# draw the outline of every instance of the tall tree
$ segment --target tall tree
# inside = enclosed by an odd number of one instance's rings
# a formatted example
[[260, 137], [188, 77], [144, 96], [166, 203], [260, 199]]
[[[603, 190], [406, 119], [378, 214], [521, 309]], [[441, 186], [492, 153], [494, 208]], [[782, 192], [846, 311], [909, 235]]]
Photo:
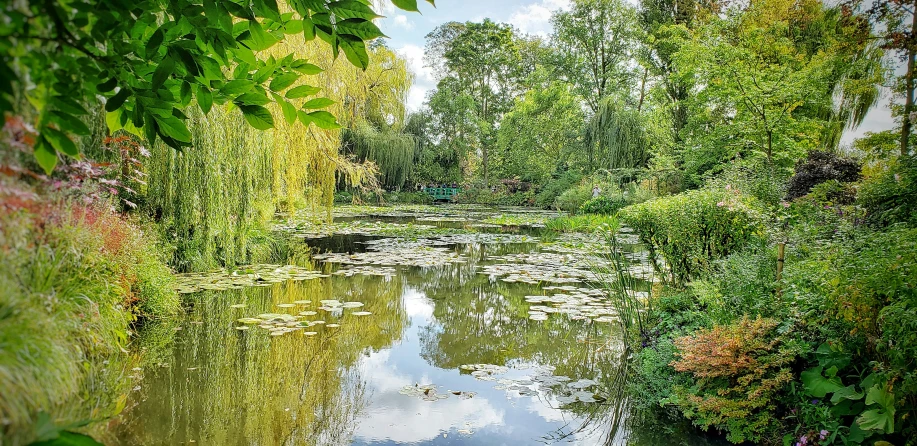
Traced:
[[553, 38], [559, 52], [559, 63], [568, 81], [574, 85], [576, 93], [583, 97], [593, 112], [598, 110], [600, 101], [605, 97], [613, 94], [630, 100], [635, 74], [634, 52], [637, 47], [639, 31], [637, 10], [624, 0], [574, 0], [570, 11], [557, 12], [552, 19], [554, 29]]

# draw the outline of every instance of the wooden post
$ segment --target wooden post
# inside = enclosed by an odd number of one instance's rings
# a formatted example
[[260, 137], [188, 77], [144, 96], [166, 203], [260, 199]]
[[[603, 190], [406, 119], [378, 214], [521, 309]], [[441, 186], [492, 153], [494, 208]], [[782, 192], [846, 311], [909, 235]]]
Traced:
[[777, 295], [780, 296], [782, 295], [782, 287], [780, 283], [779, 283], [782, 279], [782, 274], [784, 266], [785, 258], [785, 242], [780, 242], [778, 245], [778, 249], [777, 270], [776, 274], [777, 286]]

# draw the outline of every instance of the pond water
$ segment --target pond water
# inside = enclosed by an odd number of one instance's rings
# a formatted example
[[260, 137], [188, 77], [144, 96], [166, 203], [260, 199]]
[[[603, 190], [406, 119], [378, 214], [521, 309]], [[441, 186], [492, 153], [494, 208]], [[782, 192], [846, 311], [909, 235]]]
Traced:
[[[281, 227], [295, 235], [293, 246], [278, 265], [184, 276], [180, 288], [190, 306], [179, 319], [146, 324], [134, 344], [144, 363], [130, 373], [135, 382], [122, 414], [108, 424], [107, 443], [130, 445], [212, 444], [217, 445], [352, 445], [707, 444], [707, 440], [676, 429], [661, 430], [632, 423], [624, 393], [628, 366], [615, 317], [601, 289], [591, 284], [590, 266], [602, 260], [589, 254], [602, 246], [598, 236], [539, 234], [538, 219], [549, 215], [443, 206], [429, 209], [359, 215], [357, 210], [339, 212], [334, 228], [307, 225]], [[517, 216], [523, 231], [502, 234], [494, 226], [475, 226], [495, 214]], [[409, 225], [413, 238], [392, 237], [393, 225]], [[631, 259], [640, 260], [641, 252], [631, 248]]]

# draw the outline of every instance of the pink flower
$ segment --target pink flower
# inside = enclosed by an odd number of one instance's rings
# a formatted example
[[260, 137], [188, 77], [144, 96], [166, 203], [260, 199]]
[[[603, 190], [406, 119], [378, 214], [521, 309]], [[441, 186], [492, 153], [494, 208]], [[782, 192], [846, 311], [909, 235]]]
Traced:
[[819, 434], [819, 438], [820, 440], [824, 440], [827, 436], [829, 433], [829, 431], [822, 429]]
[[725, 202], [721, 201], [722, 202], [718, 202], [717, 205], [718, 207], [722, 207], [725, 206]]

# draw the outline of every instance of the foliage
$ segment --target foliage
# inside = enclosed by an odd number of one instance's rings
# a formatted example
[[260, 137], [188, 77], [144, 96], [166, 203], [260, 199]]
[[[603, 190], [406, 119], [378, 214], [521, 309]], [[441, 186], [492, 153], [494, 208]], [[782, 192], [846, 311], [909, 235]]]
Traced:
[[617, 211], [629, 204], [623, 196], [613, 198], [603, 195], [589, 200], [581, 205], [578, 211], [581, 214], [596, 214], [609, 215], [617, 213]]
[[[33, 434], [32, 425], [40, 409], [65, 414], [69, 422], [120, 411], [127, 391], [122, 376], [125, 358], [121, 351], [127, 344], [129, 324], [138, 317], [148, 318], [172, 315], [180, 308], [171, 273], [159, 256], [157, 246], [136, 226], [102, 206], [50, 201], [44, 197], [12, 193], [20, 186], [8, 186], [0, 177], [0, 247], [4, 260], [0, 268], [0, 337], [0, 385], [4, 390], [0, 405], [0, 414], [6, 421], [2, 435], [14, 442], [27, 442]], [[87, 389], [103, 389], [93, 414], [76, 403]]]
[[772, 319], [744, 317], [731, 325], [717, 325], [709, 330], [700, 330], [692, 336], [679, 337], [674, 342], [678, 350], [675, 354], [677, 358], [672, 364], [676, 371], [690, 373], [695, 380], [692, 387], [675, 386], [675, 396], [671, 400], [696, 424], [704, 428], [714, 427], [726, 431], [728, 439], [736, 444], [745, 441], [759, 442], [772, 436], [778, 425], [775, 418], [776, 397], [793, 378], [790, 366], [802, 348], [779, 334], [777, 321]]
[[860, 164], [855, 160], [838, 156], [834, 153], [821, 151], [811, 151], [805, 159], [797, 162], [794, 175], [790, 180], [786, 200], [793, 200], [809, 193], [814, 186], [832, 180], [843, 182], [852, 182], [858, 180], [860, 175]]
[[581, 181], [582, 176], [576, 172], [567, 170], [560, 172], [555, 172], [550, 181], [545, 184], [537, 194], [535, 199], [535, 203], [538, 207], [545, 208], [552, 207], [556, 199], [564, 192]]
[[[332, 49], [335, 57], [342, 51], [351, 63], [365, 70], [370, 62], [365, 42], [384, 35], [372, 21], [378, 15], [364, 2], [333, 2], [325, 0], [283, 3], [283, 8], [274, 1], [193, 3], [188, 1], [129, 3], [107, 1], [100, 3], [82, 0], [73, 2], [18, 2], [6, 11], [7, 20], [0, 26], [0, 51], [3, 55], [0, 110], [11, 112], [19, 90], [37, 110], [35, 157], [47, 173], [56, 166], [59, 152], [77, 158], [81, 153], [69, 135], [88, 136], [90, 131], [81, 120], [96, 103], [96, 96], [104, 98], [105, 111], [113, 114], [111, 123], [130, 129], [153, 145], [158, 138], [177, 150], [194, 144], [187, 124], [188, 108], [193, 100], [205, 116], [215, 105], [232, 104], [250, 126], [262, 130], [275, 127], [274, 115], [265, 105], [272, 103], [283, 109], [282, 115], [289, 125], [298, 122], [327, 129], [339, 126], [333, 114], [320, 110], [329, 104], [325, 98], [306, 99], [321, 90], [300, 81], [321, 71], [315, 61], [298, 58], [291, 52], [260, 59], [258, 54], [284, 41], [288, 35], [296, 35], [308, 41], [318, 37]], [[417, 11], [416, 2], [395, 1], [396, 6]]]
[[740, 249], [762, 233], [761, 221], [754, 201], [743, 195], [737, 190], [729, 188], [725, 190], [710, 189], [686, 192], [678, 195], [660, 198], [624, 208], [619, 215], [624, 223], [635, 230], [649, 250], [654, 261], [664, 260], [668, 268], [669, 279], [672, 283], [683, 284], [709, 271], [712, 262]]
[[616, 216], [608, 215], [598, 215], [591, 214], [587, 215], [564, 216], [551, 219], [545, 222], [545, 228], [552, 231], [559, 232], [578, 232], [593, 233], [599, 230], [615, 232], [620, 225], [620, 223]]
[[503, 118], [497, 134], [496, 149], [494, 153], [494, 172], [502, 178], [516, 178], [541, 184], [547, 180], [558, 166], [570, 163], [580, 152], [580, 130], [583, 126], [584, 115], [579, 98], [573, 95], [565, 84], [556, 81], [543, 88], [533, 89], [526, 93]]
[[625, 108], [617, 101], [611, 98], [607, 98], [600, 103], [597, 112], [593, 115], [588, 124], [585, 143], [589, 154], [589, 166], [592, 167], [594, 161], [608, 169], [624, 169], [645, 167], [649, 156], [649, 141], [639, 112]]
[[554, 206], [557, 209], [571, 213], [575, 213], [588, 201], [592, 198], [592, 187], [585, 183], [573, 187], [565, 191], [555, 199]]
[[412, 136], [393, 132], [380, 132], [370, 126], [362, 125], [352, 129], [345, 130], [342, 134], [343, 153], [353, 154], [358, 162], [371, 161], [379, 168], [380, 182], [383, 186], [389, 189], [399, 189], [403, 187], [411, 171], [415, 156], [415, 142]]
[[891, 160], [878, 172], [867, 178], [860, 186], [857, 200], [866, 209], [868, 222], [878, 226], [884, 226], [896, 223], [905, 223], [911, 226], [917, 226], [917, 157], [910, 156]]
[[553, 39], [557, 44], [559, 55], [557, 64], [560, 71], [573, 86], [576, 93], [584, 99], [593, 112], [598, 112], [600, 101], [609, 96], [627, 97], [634, 74], [629, 63], [633, 55], [638, 33], [637, 11], [633, 6], [621, 0], [576, 0], [569, 11], [560, 12], [551, 18], [554, 29]]

